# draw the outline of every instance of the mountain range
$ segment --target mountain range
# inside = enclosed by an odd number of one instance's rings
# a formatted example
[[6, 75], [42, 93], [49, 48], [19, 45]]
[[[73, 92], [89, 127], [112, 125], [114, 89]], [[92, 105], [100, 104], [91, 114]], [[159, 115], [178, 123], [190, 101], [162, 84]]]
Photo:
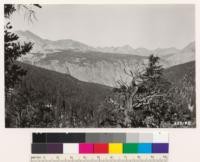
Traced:
[[[147, 49], [142, 47], [141, 48], [137, 48], [135, 49], [129, 45], [118, 46], [114, 47], [115, 46], [105, 47], [93, 47], [89, 45], [70, 39], [63, 39], [55, 41], [44, 39], [29, 31], [16, 31], [16, 32], [20, 37], [21, 40], [31, 41], [31, 42], [35, 43], [35, 45], [32, 51], [34, 53], [47, 53], [56, 52], [62, 50], [73, 50], [83, 52], [91, 51], [95, 51], [109, 53], [129, 54], [143, 56], [149, 56], [150, 54], [154, 54], [160, 56], [165, 56], [181, 52], [181, 50], [174, 47], [166, 48], [159, 48], [152, 50]], [[191, 42], [192, 46], [194, 46], [194, 42]]]
[[55, 41], [44, 39], [29, 31], [16, 31], [17, 35], [18, 35], [21, 42], [28, 41], [33, 42], [34, 44], [32, 51], [18, 60], [23, 62], [50, 70], [68, 74], [82, 81], [97, 83], [109, 86], [116, 86], [116, 82], [121, 79], [127, 82], [131, 79], [125, 72], [125, 68], [127, 71], [131, 70], [135, 72], [142, 68], [143, 65], [147, 63], [149, 54], [153, 54], [160, 57], [160, 63], [166, 68], [196, 60], [195, 59], [195, 42], [192, 42], [182, 49], [178, 49], [173, 47], [169, 48], [158, 48], [154, 50], [150, 50], [145, 48], [139, 48], [133, 49], [130, 45], [126, 45], [118, 47], [93, 47], [89, 45], [74, 40], [68, 39], [59, 40]]

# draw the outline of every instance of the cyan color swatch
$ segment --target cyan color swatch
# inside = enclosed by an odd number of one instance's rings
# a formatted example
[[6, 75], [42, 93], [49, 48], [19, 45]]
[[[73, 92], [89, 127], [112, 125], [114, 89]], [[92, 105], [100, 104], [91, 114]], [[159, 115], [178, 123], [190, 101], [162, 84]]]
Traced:
[[150, 143], [142, 143], [138, 144], [138, 153], [152, 153], [152, 144]]

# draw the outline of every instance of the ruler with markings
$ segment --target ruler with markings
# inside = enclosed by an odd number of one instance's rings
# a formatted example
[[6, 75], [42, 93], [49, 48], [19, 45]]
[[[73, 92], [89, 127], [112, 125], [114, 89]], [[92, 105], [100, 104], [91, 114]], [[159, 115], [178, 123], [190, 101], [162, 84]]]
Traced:
[[119, 155], [113, 155], [99, 154], [77, 155], [73, 154], [69, 155], [62, 155], [58, 154], [52, 155], [48, 154], [36, 155], [36, 154], [31, 156], [31, 162], [75, 162], [73, 161], [78, 162], [168, 162], [168, 155], [166, 154], [143, 155], [143, 154], [136, 155], [130, 154], [132, 155], [127, 154]]

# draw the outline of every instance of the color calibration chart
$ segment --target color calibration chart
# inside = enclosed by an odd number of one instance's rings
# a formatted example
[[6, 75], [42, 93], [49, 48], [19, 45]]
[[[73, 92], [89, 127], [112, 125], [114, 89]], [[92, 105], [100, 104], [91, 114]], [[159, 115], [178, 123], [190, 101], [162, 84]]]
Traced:
[[160, 132], [154, 133], [32, 133], [32, 141], [31, 152], [32, 150], [31, 158], [31, 162], [70, 162], [74, 161], [79, 162], [100, 162], [98, 161], [107, 162], [123, 162], [127, 161], [132, 162], [168, 162], [169, 146], [169, 140], [168, 133]]

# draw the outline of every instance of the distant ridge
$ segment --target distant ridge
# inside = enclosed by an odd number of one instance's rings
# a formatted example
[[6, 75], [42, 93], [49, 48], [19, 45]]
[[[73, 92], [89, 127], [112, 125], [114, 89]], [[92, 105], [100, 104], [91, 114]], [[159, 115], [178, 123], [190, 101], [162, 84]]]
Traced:
[[[33, 33], [27, 30], [25, 31], [17, 31], [15, 32], [19, 35], [21, 40], [28, 40], [34, 42], [36, 45], [33, 50], [33, 52], [50, 53], [59, 51], [64, 50], [71, 50], [83, 52], [91, 51], [95, 51], [107, 53], [112, 53], [129, 54], [143, 56], [149, 56], [150, 54], [154, 54], [159, 56], [162, 57], [180, 52], [181, 50], [174, 47], [166, 48], [158, 48], [154, 50], [150, 50], [143, 47], [137, 48], [135, 49], [129, 45], [119, 46], [113, 47], [115, 46], [107, 47], [93, 47], [89, 45], [70, 39], [63, 39], [55, 41], [44, 39]], [[187, 46], [193, 46], [194, 42], [192, 42]]]
[[77, 51], [83, 51], [81, 52], [93, 50], [93, 47], [91, 47], [85, 44], [78, 41], [75, 41], [70, 39], [66, 39], [54, 41], [46, 39], [44, 39], [29, 31], [16, 31], [16, 33], [20, 36], [20, 40], [23, 41], [30, 41], [34, 43], [35, 44], [32, 51], [34, 53], [38, 53], [36, 52], [43, 53], [50, 53], [59, 51], [64, 50], [69, 50], [69, 49]]

